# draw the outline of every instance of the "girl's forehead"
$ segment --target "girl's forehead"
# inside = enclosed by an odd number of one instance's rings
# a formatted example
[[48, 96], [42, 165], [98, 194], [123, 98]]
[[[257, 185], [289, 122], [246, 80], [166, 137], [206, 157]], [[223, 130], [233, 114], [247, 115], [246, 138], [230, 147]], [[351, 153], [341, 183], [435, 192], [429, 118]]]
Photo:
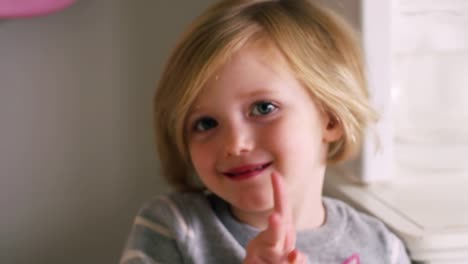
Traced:
[[[287, 75], [295, 75], [291, 69], [284, 54], [273, 44], [267, 41], [254, 41], [256, 42], [249, 43], [234, 52], [221, 64], [217, 68], [209, 78], [205, 86], [219, 82], [224, 77], [233, 77], [234, 80], [248, 76], [255, 80], [261, 81], [265, 75], [273, 79], [286, 76]], [[255, 71], [256, 74], [246, 74], [246, 69]], [[243, 73], [242, 74], [236, 75], [236, 73]]]
[[[288, 66], [279, 49], [262, 49], [262, 46], [246, 46], [237, 52], [220, 68], [209, 79], [196, 97], [190, 110], [195, 111], [201, 108], [201, 106], [218, 105], [220, 100], [227, 102], [234, 100], [266, 96], [271, 95], [281, 95], [281, 97], [291, 97], [298, 93], [302, 96], [304, 87], [302, 86]], [[300, 91], [292, 91], [293, 87], [299, 87]]]
[[280, 52], [271, 50], [267, 51], [258, 47], [246, 46], [235, 53], [221, 66], [210, 76], [200, 92], [200, 96], [216, 93], [221, 89], [226, 86], [232, 89], [239, 90], [243, 90], [255, 87], [258, 88], [271, 86], [276, 82], [280, 82], [289, 79], [294, 78], [293, 74], [287, 66]]
[[248, 52], [250, 56], [255, 56], [258, 61], [262, 63], [271, 70], [279, 73], [283, 71], [291, 72], [287, 58], [287, 57], [273, 41], [266, 39], [261, 39], [246, 44], [240, 51]]

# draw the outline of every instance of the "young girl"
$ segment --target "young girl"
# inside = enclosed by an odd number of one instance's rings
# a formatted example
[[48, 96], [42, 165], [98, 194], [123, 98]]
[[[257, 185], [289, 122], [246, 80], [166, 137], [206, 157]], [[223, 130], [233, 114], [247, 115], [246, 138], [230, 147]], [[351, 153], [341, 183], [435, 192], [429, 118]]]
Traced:
[[332, 264], [367, 263], [410, 263], [402, 242], [376, 219], [358, 212], [342, 202], [321, 196], [326, 164], [346, 160], [359, 150], [365, 125], [376, 120], [376, 115], [369, 105], [359, 47], [350, 27], [341, 19], [328, 11], [306, 0], [225, 0], [214, 5], [193, 23], [172, 54], [160, 81], [155, 98], [156, 139], [164, 177], [178, 192], [151, 200], [139, 211], [120, 263], [328, 263]]

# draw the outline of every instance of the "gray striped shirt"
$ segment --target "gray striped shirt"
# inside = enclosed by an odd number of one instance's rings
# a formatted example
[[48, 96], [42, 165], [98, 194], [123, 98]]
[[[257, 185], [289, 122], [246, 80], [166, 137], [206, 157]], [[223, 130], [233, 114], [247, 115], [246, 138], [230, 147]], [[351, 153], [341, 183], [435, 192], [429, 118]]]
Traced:
[[[236, 264], [241, 263], [245, 256], [245, 248], [248, 241], [257, 235], [261, 231], [253, 227], [239, 222], [231, 215], [228, 204], [216, 196], [199, 193], [175, 193], [170, 195], [158, 197], [147, 203], [141, 208], [136, 218], [121, 259], [121, 264], [189, 263], [206, 264], [217, 263]], [[319, 264], [373, 264], [378, 263], [387, 264], [406, 264], [410, 263], [408, 256], [402, 242], [378, 220], [355, 210], [343, 202], [330, 198], [324, 197], [323, 201], [327, 212], [326, 222], [320, 228], [298, 232], [296, 246], [299, 250], [307, 255], [310, 263]]]

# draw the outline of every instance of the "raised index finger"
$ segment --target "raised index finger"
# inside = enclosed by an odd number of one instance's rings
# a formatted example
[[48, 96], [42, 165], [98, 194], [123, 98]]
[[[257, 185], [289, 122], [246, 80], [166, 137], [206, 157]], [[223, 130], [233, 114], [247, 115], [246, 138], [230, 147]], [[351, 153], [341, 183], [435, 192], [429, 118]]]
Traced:
[[274, 211], [280, 215], [281, 217], [285, 217], [287, 213], [287, 208], [288, 204], [287, 203], [285, 185], [283, 180], [281, 176], [276, 172], [272, 172], [271, 176], [272, 182], [273, 191], [274, 205]]
[[296, 235], [292, 221], [292, 212], [289, 206], [286, 193], [286, 186], [284, 180], [278, 173], [274, 172], [271, 174], [273, 190], [274, 204], [274, 213], [279, 215], [286, 231], [283, 243], [283, 249], [288, 251], [295, 248], [296, 239]]

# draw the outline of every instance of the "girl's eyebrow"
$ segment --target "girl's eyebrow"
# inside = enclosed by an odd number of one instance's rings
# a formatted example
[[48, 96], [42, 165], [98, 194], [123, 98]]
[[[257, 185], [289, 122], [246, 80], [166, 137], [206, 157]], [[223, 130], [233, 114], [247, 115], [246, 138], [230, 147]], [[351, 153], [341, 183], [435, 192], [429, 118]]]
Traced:
[[194, 107], [189, 109], [188, 114], [187, 112], [186, 120], [189, 121], [193, 118], [193, 116], [197, 114], [197, 112], [199, 112], [201, 107], [200, 106], [196, 106]]
[[201, 115], [200, 112], [202, 113], [205, 111], [201, 106], [197, 105], [192, 108], [191, 107], [187, 113], [185, 120], [185, 124], [188, 125], [204, 115]]
[[262, 88], [261, 89], [257, 89], [251, 92], [246, 93], [241, 95], [240, 97], [243, 98], [256, 97], [264, 95], [268, 95], [279, 94], [277, 93], [281, 92], [275, 89], [269, 88], [271, 89]]

